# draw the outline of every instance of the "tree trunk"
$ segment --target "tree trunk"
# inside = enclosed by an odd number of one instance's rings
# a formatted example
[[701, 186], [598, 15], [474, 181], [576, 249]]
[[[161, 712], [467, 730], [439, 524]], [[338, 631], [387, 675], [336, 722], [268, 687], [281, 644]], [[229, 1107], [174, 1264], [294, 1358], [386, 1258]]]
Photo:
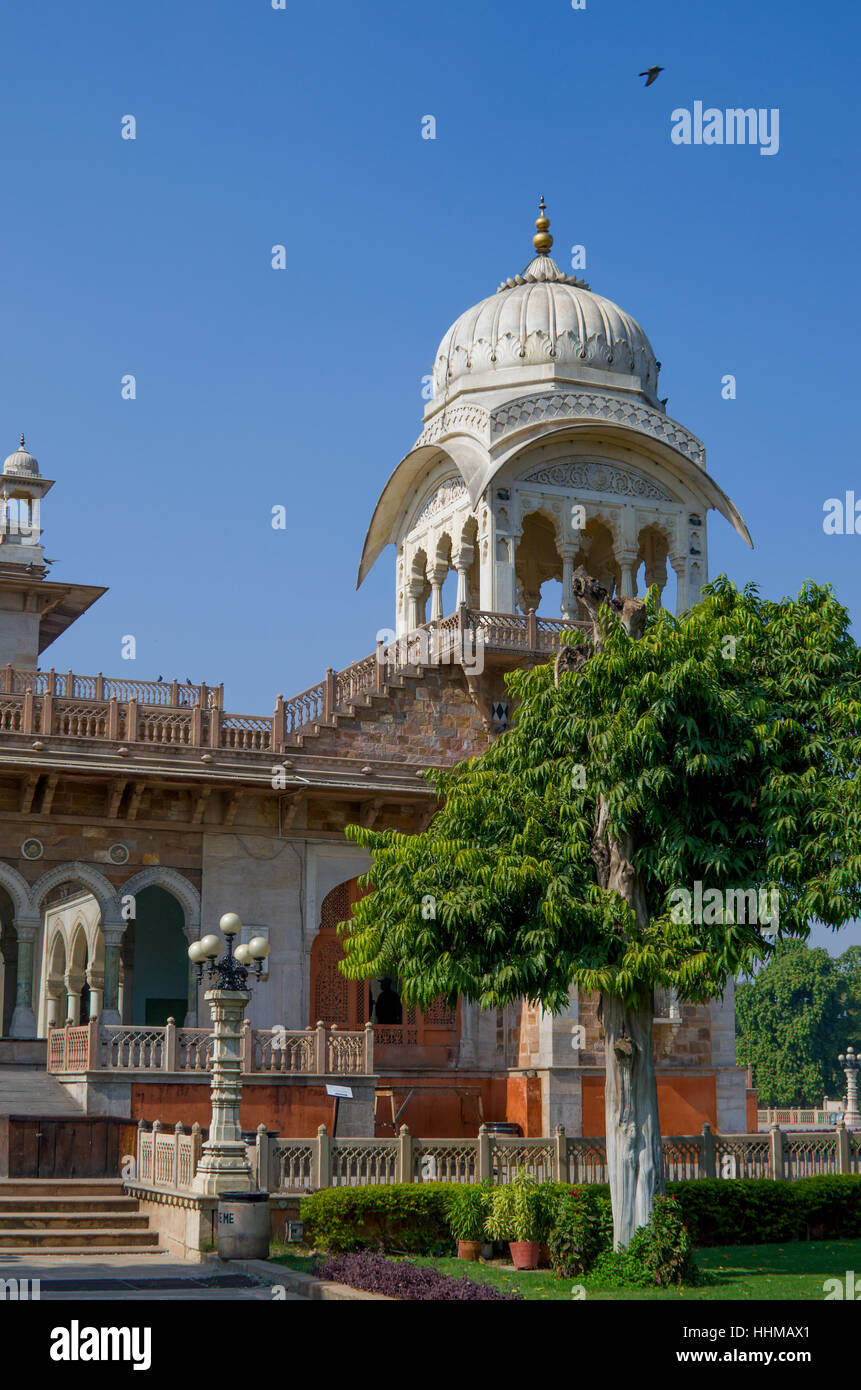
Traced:
[[636, 1229], [649, 1221], [655, 1196], [664, 1193], [664, 1177], [652, 1036], [653, 1008], [651, 1000], [638, 1007], [627, 1006], [615, 996], [601, 994], [600, 1013], [605, 1038], [605, 1108], [607, 1160], [614, 1225], [614, 1248], [626, 1248]]

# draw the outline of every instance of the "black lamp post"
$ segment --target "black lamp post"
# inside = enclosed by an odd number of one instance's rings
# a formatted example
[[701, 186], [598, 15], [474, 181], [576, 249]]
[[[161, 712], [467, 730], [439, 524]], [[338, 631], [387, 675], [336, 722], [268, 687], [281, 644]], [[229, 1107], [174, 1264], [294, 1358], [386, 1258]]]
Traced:
[[241, 944], [234, 949], [234, 938], [241, 930], [241, 922], [236, 913], [227, 913], [220, 918], [219, 926], [226, 940], [226, 950], [224, 955], [218, 959], [223, 944], [215, 934], [210, 934], [189, 946], [188, 955], [198, 972], [198, 985], [202, 982], [204, 969], [217, 990], [244, 991], [248, 988], [249, 966], [255, 965], [255, 978], [260, 978], [264, 961], [270, 951], [269, 943], [264, 936], [256, 936], [247, 945]]

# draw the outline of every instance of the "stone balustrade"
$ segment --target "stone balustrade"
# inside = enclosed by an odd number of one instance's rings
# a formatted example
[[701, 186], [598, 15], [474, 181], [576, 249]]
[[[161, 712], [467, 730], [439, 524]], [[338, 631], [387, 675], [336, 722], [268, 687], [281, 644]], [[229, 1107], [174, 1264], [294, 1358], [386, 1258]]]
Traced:
[[[68, 1077], [89, 1073], [136, 1074], [136, 1080], [163, 1073], [209, 1074], [213, 1037], [209, 1029], [180, 1027], [171, 1019], [164, 1028], [141, 1025], [100, 1025], [96, 1018], [84, 1025], [48, 1029], [47, 1068], [50, 1073]], [[373, 1071], [373, 1026], [369, 1023], [360, 1032], [343, 1031], [321, 1024], [305, 1030], [270, 1029], [255, 1030], [245, 1018], [242, 1043], [243, 1075], [251, 1077], [328, 1076], [369, 1076]]]
[[[261, 1123], [247, 1151], [257, 1187], [275, 1194], [296, 1194], [325, 1188], [429, 1181], [510, 1183], [519, 1169], [525, 1166], [538, 1180], [579, 1184], [608, 1182], [605, 1139], [568, 1137], [561, 1126], [552, 1137], [522, 1138], [492, 1135], [484, 1125], [476, 1138], [424, 1139], [413, 1137], [406, 1126], [393, 1138], [332, 1138], [323, 1125], [312, 1139], [273, 1138]], [[662, 1138], [666, 1182], [707, 1178], [727, 1180], [750, 1177], [790, 1181], [810, 1176], [861, 1173], [861, 1131], [848, 1131], [841, 1125], [831, 1134], [816, 1136], [785, 1132], [775, 1125], [768, 1135], [717, 1135], [705, 1124], [700, 1135]], [[149, 1131], [142, 1120], [138, 1125], [137, 1179], [141, 1184], [190, 1190], [202, 1144], [199, 1125], [186, 1134], [181, 1124], [165, 1132], [157, 1121]]]
[[528, 615], [491, 613], [462, 608], [454, 615], [426, 624], [339, 672], [330, 669], [322, 681], [286, 701], [279, 695], [271, 716], [230, 713], [223, 710], [223, 685], [149, 681], [12, 668], [9, 664], [0, 675], [0, 732], [44, 738], [66, 738], [160, 747], [227, 750], [237, 753], [283, 752], [288, 737], [316, 723], [324, 723], [366, 695], [382, 693], [391, 679], [407, 668], [471, 658], [473, 651], [549, 655], [559, 648], [561, 632], [583, 628], [585, 624]]

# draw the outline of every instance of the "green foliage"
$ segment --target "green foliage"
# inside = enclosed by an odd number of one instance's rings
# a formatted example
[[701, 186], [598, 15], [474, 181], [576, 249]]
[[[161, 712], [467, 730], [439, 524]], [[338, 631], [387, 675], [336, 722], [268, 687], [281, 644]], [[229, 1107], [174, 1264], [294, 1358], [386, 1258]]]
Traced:
[[[861, 1175], [840, 1175], [779, 1182], [761, 1179], [694, 1180], [668, 1184], [668, 1196], [675, 1199], [693, 1245], [706, 1247], [748, 1245], [799, 1240], [861, 1237]], [[392, 1253], [453, 1254], [449, 1205], [461, 1188], [455, 1183], [414, 1183], [322, 1190], [302, 1199], [301, 1214], [308, 1243], [318, 1249], [345, 1251], [382, 1248]], [[530, 1229], [540, 1232], [535, 1236], [491, 1235], [495, 1239], [540, 1239], [552, 1245], [566, 1218], [565, 1203], [571, 1191], [567, 1184], [525, 1184], [525, 1190], [538, 1193], [540, 1217]], [[612, 1247], [612, 1220], [608, 1188], [603, 1184], [580, 1187], [597, 1216], [599, 1258]], [[514, 1184], [491, 1188], [505, 1209]]]
[[362, 1187], [323, 1189], [301, 1199], [301, 1218], [304, 1223], [306, 1241], [318, 1250], [344, 1252], [365, 1249], [379, 1249], [399, 1253], [452, 1254], [448, 1214], [452, 1185], [444, 1183], [414, 1183], [377, 1185]]
[[510, 1183], [492, 1187], [485, 1225], [486, 1234], [493, 1240], [512, 1241], [543, 1241], [548, 1238], [555, 1215], [557, 1196], [555, 1184], [541, 1184], [524, 1168], [520, 1168]]
[[485, 1234], [485, 1222], [488, 1212], [492, 1188], [489, 1182], [479, 1184], [455, 1184], [449, 1198], [447, 1210], [450, 1230], [452, 1235], [456, 1240], [467, 1241], [481, 1241]]
[[655, 1200], [651, 1216], [647, 1225], [637, 1229], [625, 1252], [629, 1260], [649, 1275], [649, 1282], [659, 1286], [695, 1282], [697, 1270], [692, 1257], [692, 1242], [683, 1218], [682, 1210], [677, 1200], [668, 1196], [657, 1196]]
[[749, 981], [739, 984], [736, 996], [737, 1057], [740, 1064], [751, 1064], [761, 1104], [771, 1106], [800, 1104], [821, 1105], [823, 1095], [842, 1095], [845, 1091], [845, 1079], [836, 1058], [848, 1044], [861, 1049], [861, 948], [851, 948], [837, 960], [821, 949], [811, 950], [803, 942], [781, 942], [771, 960]]
[[818, 1238], [848, 1238], [861, 1235], [861, 1175], [836, 1175], [810, 1178], [792, 1182], [761, 1179], [701, 1180], [668, 1184], [668, 1194], [677, 1198], [694, 1244], [700, 1246], [756, 1244], [809, 1238], [811, 1231], [819, 1232]]
[[[479, 757], [432, 776], [443, 804], [426, 832], [416, 835], [351, 827], [348, 833], [374, 855], [364, 896], [345, 925], [345, 973], [354, 978], [397, 974], [406, 1000], [421, 1005], [462, 995], [489, 1009], [523, 997], [555, 1011], [565, 1008], [571, 983], [640, 1004], [656, 985], [673, 987], [682, 998], [699, 1002], [720, 993], [729, 978], [771, 955], [774, 943], [755, 923], [735, 922], [722, 910], [711, 923], [674, 921], [672, 893], [700, 881], [710, 889], [779, 890], [779, 937], [805, 937], [811, 918], [835, 926], [861, 914], [861, 803], [857, 783], [861, 738], [861, 653], [850, 635], [849, 617], [828, 588], [807, 583], [796, 600], [768, 601], [721, 578], [708, 585], [702, 602], [678, 618], [649, 600], [645, 637], [634, 643], [605, 609], [605, 649], [555, 684], [551, 664], [506, 677], [517, 710], [515, 724]], [[608, 808], [607, 834], [632, 836], [633, 863], [646, 896], [647, 923], [639, 926], [622, 897], [599, 888], [590, 851], [598, 797]]]
[[609, 1203], [601, 1200], [596, 1192], [587, 1185], [572, 1188], [557, 1202], [554, 1222], [549, 1241], [551, 1261], [556, 1274], [561, 1278], [569, 1278], [585, 1273], [591, 1268], [599, 1254], [612, 1248], [613, 1226]]

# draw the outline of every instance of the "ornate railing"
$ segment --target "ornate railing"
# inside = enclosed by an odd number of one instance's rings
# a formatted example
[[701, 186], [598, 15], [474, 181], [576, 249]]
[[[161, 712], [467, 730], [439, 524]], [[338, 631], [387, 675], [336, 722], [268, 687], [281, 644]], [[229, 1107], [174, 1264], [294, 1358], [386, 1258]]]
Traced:
[[758, 1109], [757, 1114], [758, 1125], [769, 1125], [776, 1123], [785, 1128], [807, 1127], [818, 1128], [834, 1126], [843, 1112], [842, 1109], [824, 1108], [773, 1107]]
[[[166, 1072], [209, 1073], [213, 1036], [208, 1029], [179, 1027], [170, 1019], [164, 1028], [139, 1025], [100, 1025], [96, 1019], [85, 1025], [48, 1029], [47, 1070], [58, 1075], [94, 1072], [149, 1074]], [[243, 1075], [304, 1075], [367, 1076], [373, 1073], [374, 1034], [370, 1024], [358, 1032], [339, 1031], [318, 1023], [317, 1028], [293, 1031], [282, 1028], [253, 1030], [248, 1019], [244, 1021], [242, 1049]]]
[[[273, 1191], [311, 1191], [322, 1187], [428, 1181], [509, 1183], [522, 1167], [542, 1181], [604, 1184], [608, 1179], [604, 1137], [567, 1137], [562, 1127], [550, 1138], [520, 1138], [495, 1136], [483, 1125], [476, 1138], [426, 1140], [412, 1137], [405, 1125], [397, 1137], [384, 1139], [332, 1139], [323, 1125], [313, 1139], [270, 1138], [262, 1126], [258, 1129], [256, 1170]], [[814, 1143], [808, 1135], [785, 1134], [776, 1127], [767, 1135], [715, 1135], [707, 1124], [700, 1135], [662, 1137], [665, 1178], [668, 1182], [707, 1178], [730, 1180], [746, 1176], [789, 1181], [815, 1173], [841, 1174], [861, 1171], [861, 1132], [847, 1132], [844, 1127]]]
[[384, 691], [386, 682], [407, 668], [462, 659], [471, 665], [477, 648], [537, 655], [557, 651], [563, 632], [588, 627], [584, 623], [519, 614], [505, 614], [462, 608], [456, 614], [425, 624], [340, 671], [329, 670], [324, 680], [286, 701], [279, 696], [272, 716], [229, 713], [223, 710], [223, 686], [153, 681], [17, 669], [8, 664], [0, 674], [0, 732], [133, 743], [176, 748], [213, 748], [254, 753], [282, 750], [288, 737], [345, 710], [363, 696]]
[[203, 1143], [203, 1132], [197, 1121], [188, 1130], [178, 1121], [173, 1129], [163, 1129], [160, 1121], [155, 1121], [149, 1129], [142, 1119], [138, 1124], [135, 1181], [147, 1186], [172, 1190], [191, 1190]]

